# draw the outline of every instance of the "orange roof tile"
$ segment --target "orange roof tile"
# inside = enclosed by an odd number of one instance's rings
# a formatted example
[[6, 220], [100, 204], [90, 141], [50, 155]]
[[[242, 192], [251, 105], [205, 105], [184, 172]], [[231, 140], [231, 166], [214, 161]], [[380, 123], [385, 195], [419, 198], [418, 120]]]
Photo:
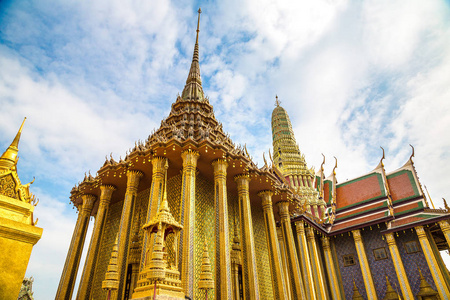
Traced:
[[377, 198], [378, 197], [386, 196], [384, 185], [382, 179], [382, 175], [378, 173], [371, 173], [371, 174], [364, 176], [354, 180], [349, 181], [337, 186], [337, 209], [340, 209]]

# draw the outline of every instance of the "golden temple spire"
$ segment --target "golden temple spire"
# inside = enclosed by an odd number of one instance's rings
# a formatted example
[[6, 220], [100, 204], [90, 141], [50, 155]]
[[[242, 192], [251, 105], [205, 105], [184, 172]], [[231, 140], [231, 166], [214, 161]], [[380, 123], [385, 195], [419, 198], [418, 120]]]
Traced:
[[198, 46], [200, 19], [201, 10], [199, 7], [198, 14], [198, 18], [196, 39], [192, 61], [188, 77], [186, 81], [186, 84], [182, 93], [182, 97], [184, 100], [197, 101], [204, 101], [204, 97], [203, 90], [201, 84], [202, 84], [201, 79], [199, 61], [199, 44]]
[[18, 147], [22, 131], [26, 118], [27, 117], [25, 117], [21, 125], [19, 130], [11, 144], [2, 155], [0, 158], [0, 171], [4, 170], [8, 170], [16, 164], [18, 151]]

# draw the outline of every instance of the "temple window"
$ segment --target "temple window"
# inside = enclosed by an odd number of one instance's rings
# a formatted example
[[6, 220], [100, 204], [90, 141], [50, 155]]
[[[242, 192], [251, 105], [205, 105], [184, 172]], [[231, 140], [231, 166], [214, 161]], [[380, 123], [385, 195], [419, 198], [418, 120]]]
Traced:
[[410, 242], [406, 242], [404, 245], [405, 249], [408, 254], [419, 252], [419, 248], [417, 243], [416, 241], [412, 241]]
[[354, 257], [354, 255], [352, 254], [347, 254], [349, 255], [344, 255], [343, 257], [344, 267], [351, 266], [351, 265], [355, 265], [356, 263]]
[[384, 247], [382, 248], [374, 249], [373, 252], [375, 259], [376, 260], [380, 260], [387, 259], [387, 253]]

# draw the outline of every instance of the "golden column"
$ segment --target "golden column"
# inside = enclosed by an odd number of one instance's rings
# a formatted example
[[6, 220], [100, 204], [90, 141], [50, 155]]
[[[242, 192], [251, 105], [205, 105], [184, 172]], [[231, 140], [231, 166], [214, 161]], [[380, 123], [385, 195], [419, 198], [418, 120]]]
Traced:
[[89, 223], [90, 215], [96, 198], [94, 195], [84, 194], [82, 197], [82, 203], [80, 208], [79, 206], [79, 213], [73, 235], [66, 260], [61, 278], [55, 299], [71, 299], [76, 278], [81, 256]]
[[144, 173], [136, 170], [127, 170], [127, 186], [125, 196], [118, 233], [118, 259], [117, 266], [119, 274], [119, 287], [118, 292], [116, 295], [116, 299], [121, 299], [124, 291], [124, 286], [126, 273], [128, 262], [128, 254], [130, 241], [132, 220], [139, 182]]
[[249, 183], [251, 179], [248, 174], [242, 174], [235, 177], [237, 183], [239, 202], [239, 211], [241, 230], [241, 239], [243, 247], [243, 252], [244, 298], [249, 300], [260, 299], [258, 283], [256, 260], [253, 230], [251, 208], [249, 194]]
[[188, 149], [190, 150], [183, 151], [181, 155], [183, 160], [182, 180], [181, 203], [181, 217], [183, 229], [183, 235], [180, 243], [182, 266], [181, 278], [183, 290], [186, 296], [193, 298], [194, 294], [194, 247], [195, 205], [195, 195], [196, 171], [197, 161], [199, 157], [199, 152]]
[[262, 206], [264, 214], [268, 245], [272, 278], [274, 294], [274, 298], [283, 300], [285, 299], [289, 299], [287, 292], [285, 288], [285, 281], [284, 274], [282, 268], [282, 263], [280, 250], [277, 239], [277, 234], [272, 204], [272, 199], [273, 191], [262, 191], [257, 194], [262, 198]]
[[320, 254], [318, 250], [317, 243], [314, 232], [314, 229], [310, 226], [306, 228], [306, 234], [307, 238], [310, 257], [312, 266], [313, 273], [314, 279], [315, 277], [314, 284], [317, 293], [316, 294], [317, 299], [327, 299], [327, 294], [326, 290], [325, 281], [323, 277], [323, 272], [320, 260]]
[[292, 299], [290, 283], [290, 277], [288, 272], [288, 268], [286, 254], [286, 250], [283, 239], [283, 235], [281, 227], [276, 227], [277, 233], [277, 237], [280, 249], [282, 261], [283, 270], [285, 281], [286, 289], [289, 299]]
[[438, 222], [443, 233], [446, 239], [448, 245], [450, 246], [450, 225], [448, 221], [449, 220], [443, 220]]
[[300, 270], [297, 253], [294, 242], [294, 238], [290, 221], [289, 208], [289, 201], [283, 201], [276, 203], [279, 209], [279, 213], [281, 221], [281, 226], [283, 235], [283, 239], [285, 244], [287, 257], [287, 266], [290, 274], [292, 275], [290, 279], [292, 292], [291, 294], [293, 299], [306, 299], [306, 295], [304, 289], [301, 272]]
[[[167, 160], [165, 157], [156, 156], [158, 157], [153, 157], [151, 161], [152, 165], [152, 177], [150, 194], [149, 199], [146, 219], [144, 224], [148, 223], [152, 218], [156, 217], [163, 195], [164, 174], [165, 171], [164, 166]], [[153, 244], [154, 235], [149, 235], [145, 234], [142, 247], [142, 251], [141, 264], [139, 270], [141, 271], [146, 266], [147, 262], [147, 256], [148, 254], [151, 260], [151, 251]]]
[[425, 230], [423, 226], [416, 226], [415, 229], [417, 234], [429, 268], [433, 277], [438, 292], [441, 299], [449, 299], [450, 292], [446, 284], [445, 280], [435, 256], [433, 252], [429, 241], [428, 240]]
[[100, 201], [97, 213], [95, 218], [95, 222], [93, 231], [86, 260], [81, 279], [77, 295], [77, 299], [89, 299], [90, 295], [91, 284], [93, 279], [94, 272], [100, 246], [102, 235], [106, 221], [107, 216], [110, 202], [115, 187], [111, 185], [101, 185], [100, 188], [101, 192], [100, 197]]
[[298, 247], [300, 259], [301, 268], [306, 292], [308, 299], [316, 299], [316, 291], [314, 283], [314, 278], [312, 272], [311, 261], [308, 249], [307, 239], [306, 237], [305, 230], [304, 221], [297, 221], [295, 223], [297, 235]]
[[219, 222], [216, 225], [216, 267], [216, 275], [215, 280], [217, 285], [216, 294], [216, 299], [232, 299], [231, 263], [230, 262], [230, 245], [229, 240], [227, 190], [226, 183], [227, 169], [228, 165], [225, 159], [218, 159], [212, 163], [214, 170], [215, 200], [216, 222]]
[[387, 243], [389, 248], [394, 266], [397, 274], [398, 282], [399, 280], [401, 291], [402, 289], [403, 298], [408, 299], [414, 299], [414, 296], [412, 292], [410, 284], [408, 280], [402, 260], [394, 237], [393, 233], [385, 233]]
[[338, 275], [335, 268], [335, 264], [334, 263], [330, 245], [330, 238], [326, 236], [325, 236], [323, 237], [322, 238], [322, 243], [324, 254], [325, 260], [327, 267], [327, 272], [330, 284], [331, 284], [332, 299], [334, 300], [338, 300], [344, 298], [341, 294], [340, 284], [338, 280]]
[[370, 268], [362, 239], [361, 233], [359, 229], [352, 231], [359, 260], [361, 270], [366, 290], [368, 300], [377, 299], [377, 295], [372, 276]]

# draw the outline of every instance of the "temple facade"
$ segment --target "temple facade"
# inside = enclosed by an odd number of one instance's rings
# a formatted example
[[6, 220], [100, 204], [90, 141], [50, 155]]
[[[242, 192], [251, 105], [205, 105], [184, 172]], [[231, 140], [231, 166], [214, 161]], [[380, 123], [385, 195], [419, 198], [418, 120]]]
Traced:
[[[94, 176], [86, 175], [83, 181], [71, 190], [71, 201], [78, 209], [78, 217], [55, 299], [70, 299], [75, 294], [77, 299], [291, 299], [448, 299], [450, 294], [450, 277], [438, 251], [449, 248], [450, 235], [449, 210], [430, 208], [417, 176], [412, 157], [399, 169], [386, 174], [384, 167], [384, 152], [379, 164], [372, 172], [339, 184], [336, 179], [337, 162], [330, 177], [324, 175], [323, 164], [317, 172], [307, 167], [306, 160], [296, 142], [288, 114], [277, 99], [272, 116], [273, 151], [260, 169], [254, 162], [245, 147], [234, 144], [215, 117], [213, 108], [203, 91], [199, 65], [198, 24], [193, 59], [183, 92], [172, 105], [170, 113], [146, 141], [136, 143], [123, 160], [107, 159]], [[95, 217], [92, 235], [78, 290], [74, 291], [82, 251], [91, 216]]]

